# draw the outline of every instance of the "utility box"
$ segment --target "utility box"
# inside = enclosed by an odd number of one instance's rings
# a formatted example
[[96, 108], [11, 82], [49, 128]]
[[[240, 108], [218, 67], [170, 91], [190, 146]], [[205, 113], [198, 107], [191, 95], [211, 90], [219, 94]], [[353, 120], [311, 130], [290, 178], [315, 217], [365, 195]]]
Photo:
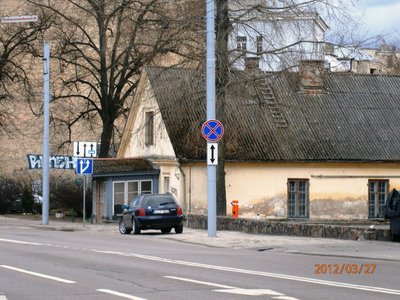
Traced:
[[232, 217], [234, 218], [238, 218], [239, 212], [239, 201], [237, 200], [232, 200], [231, 204], [232, 206]]

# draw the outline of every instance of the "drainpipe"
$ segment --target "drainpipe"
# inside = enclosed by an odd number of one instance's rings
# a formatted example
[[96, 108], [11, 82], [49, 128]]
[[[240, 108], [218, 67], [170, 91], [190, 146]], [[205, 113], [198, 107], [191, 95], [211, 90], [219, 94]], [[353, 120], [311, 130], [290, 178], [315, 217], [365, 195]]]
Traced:
[[187, 209], [186, 192], [186, 176], [181, 166], [181, 164], [179, 164], [179, 167], [178, 167], [182, 175], [183, 181], [183, 209], [185, 213], [185, 216], [187, 213]]

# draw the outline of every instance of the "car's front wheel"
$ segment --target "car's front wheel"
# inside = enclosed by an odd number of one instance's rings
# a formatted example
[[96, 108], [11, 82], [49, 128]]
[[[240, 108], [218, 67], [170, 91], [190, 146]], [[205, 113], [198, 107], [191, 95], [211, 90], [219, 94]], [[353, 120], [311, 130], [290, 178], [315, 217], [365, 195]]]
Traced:
[[173, 229], [175, 229], [175, 233], [177, 234], [181, 234], [183, 231], [183, 224], [177, 226]]
[[121, 234], [130, 234], [131, 232], [131, 230], [126, 228], [126, 227], [122, 219], [121, 219], [119, 223], [119, 230]]

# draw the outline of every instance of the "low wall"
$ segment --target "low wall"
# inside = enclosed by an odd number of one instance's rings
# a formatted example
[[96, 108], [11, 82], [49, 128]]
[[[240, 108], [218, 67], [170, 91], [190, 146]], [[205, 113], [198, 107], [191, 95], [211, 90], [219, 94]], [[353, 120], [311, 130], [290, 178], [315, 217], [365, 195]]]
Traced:
[[[279, 220], [261, 220], [240, 218], [234, 219], [230, 217], [223, 217], [217, 216], [217, 230], [226, 230], [243, 232], [253, 234], [262, 234], [292, 236], [334, 238], [352, 240], [382, 240], [387, 241], [391, 240], [389, 226], [382, 226], [381, 223], [373, 222], [332, 222], [328, 223], [322, 222], [295, 221]], [[187, 220], [187, 227], [197, 229], [207, 229], [207, 216], [199, 215], [188, 215]], [[375, 226], [384, 227], [386, 228], [375, 228]]]

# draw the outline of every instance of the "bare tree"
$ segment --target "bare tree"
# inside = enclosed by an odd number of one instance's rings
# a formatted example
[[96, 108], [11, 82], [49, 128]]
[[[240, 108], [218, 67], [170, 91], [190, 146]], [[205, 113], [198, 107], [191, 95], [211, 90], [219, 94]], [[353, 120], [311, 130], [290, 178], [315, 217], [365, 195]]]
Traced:
[[[228, 46], [229, 36], [231, 25], [229, 18], [228, 0], [220, 0], [216, 2], [216, 20], [215, 24], [216, 28], [216, 82], [217, 105], [216, 114], [218, 120], [224, 124], [225, 118], [225, 97], [226, 91], [229, 81], [229, 58], [230, 58]], [[219, 161], [217, 169], [217, 215], [226, 215], [226, 198], [225, 179], [224, 140], [222, 139], [219, 143], [219, 147], [218, 151]]]
[[[26, 0], [29, 2], [44, 9], [56, 17], [57, 23], [51, 30], [51, 40], [55, 41], [55, 48], [52, 52], [52, 57], [58, 60], [60, 73], [53, 85], [53, 101], [61, 99], [67, 103], [62, 114], [53, 114], [53, 121], [64, 126], [71, 133], [74, 125], [85, 119], [94, 122], [99, 117], [101, 125], [101, 143], [99, 157], [109, 157], [110, 147], [115, 138], [116, 123], [128, 110], [132, 96], [136, 89], [142, 67], [156, 61], [163, 62], [163, 58], [168, 57], [168, 64], [185, 61], [185, 56], [189, 57], [188, 47], [196, 44], [192, 41], [193, 34], [189, 34], [193, 21], [186, 18], [188, 7], [186, 1], [142, 0], [74, 0], [58, 1]], [[180, 56], [178, 61], [174, 55]]]
[[[29, 62], [33, 59], [38, 56], [36, 41], [41, 38], [44, 32], [49, 28], [51, 21], [49, 17], [42, 13], [42, 17], [38, 22], [30, 23], [4, 23], [0, 24], [0, 127], [6, 132], [17, 127], [13, 125], [13, 107], [14, 102], [19, 100], [16, 95], [24, 95], [28, 101], [32, 100], [34, 96], [34, 91], [32, 77], [29, 73]], [[33, 9], [31, 13], [36, 13]]]

